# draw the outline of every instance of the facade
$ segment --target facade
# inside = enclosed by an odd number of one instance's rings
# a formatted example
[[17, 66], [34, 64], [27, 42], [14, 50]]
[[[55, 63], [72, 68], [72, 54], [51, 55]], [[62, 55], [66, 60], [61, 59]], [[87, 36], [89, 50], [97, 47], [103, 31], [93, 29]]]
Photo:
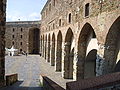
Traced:
[[51, 66], [54, 66], [56, 71], [62, 72], [62, 77], [64, 78], [77, 80], [94, 77], [114, 72], [116, 71], [115, 68], [119, 61], [120, 57], [120, 51], [119, 53], [120, 46], [120, 42], [119, 38], [120, 32], [120, 1], [118, 0], [48, 0], [41, 13], [42, 17], [41, 24], [41, 32], [40, 41], [41, 48], [40, 46], [40, 51], [47, 62], [51, 64]]
[[18, 49], [18, 53], [21, 53], [23, 51], [30, 53], [39, 53], [39, 40], [40, 36], [39, 38], [40, 32], [40, 28], [39, 30], [40, 26], [40, 21], [21, 21], [17, 22], [7, 22], [6, 25], [5, 39], [6, 43], [6, 48], [11, 48], [13, 45], [15, 49]]

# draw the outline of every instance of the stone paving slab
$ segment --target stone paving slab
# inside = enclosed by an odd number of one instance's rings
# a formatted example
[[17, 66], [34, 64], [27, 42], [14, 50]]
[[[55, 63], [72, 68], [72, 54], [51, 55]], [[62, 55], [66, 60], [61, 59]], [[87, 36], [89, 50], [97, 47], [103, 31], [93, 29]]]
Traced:
[[55, 72], [55, 67], [50, 65], [50, 63], [46, 62], [44, 58], [40, 57], [40, 72], [41, 74], [46, 76], [52, 80], [65, 89], [66, 89], [66, 82], [70, 82], [75, 80], [69, 79], [65, 79], [62, 77], [62, 73], [60, 72]]
[[40, 84], [39, 80], [40, 70], [40, 65], [39, 60], [40, 62], [40, 56], [38, 55], [28, 55], [27, 57], [25, 56], [6, 56], [5, 59], [5, 69], [6, 73], [5, 71], [6, 75], [7, 75], [18, 73], [18, 78], [19, 82], [18, 82], [13, 85], [8, 87], [0, 88], [0, 90], [41, 90], [43, 89], [39, 86]]

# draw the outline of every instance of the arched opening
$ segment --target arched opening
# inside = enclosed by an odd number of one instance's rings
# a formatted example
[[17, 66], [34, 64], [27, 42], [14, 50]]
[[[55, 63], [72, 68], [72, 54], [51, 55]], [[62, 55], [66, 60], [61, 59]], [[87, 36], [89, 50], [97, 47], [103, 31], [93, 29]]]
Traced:
[[[81, 32], [79, 36], [78, 45], [78, 55], [77, 70], [77, 78], [78, 80], [82, 78], [83, 80], [83, 78], [87, 78], [94, 77], [96, 74], [94, 70], [96, 70], [95, 64], [96, 60], [95, 57], [96, 57], [97, 51], [94, 53], [92, 52], [95, 52], [95, 51], [94, 50], [98, 50], [98, 47], [96, 35], [93, 28], [92, 27], [89, 23], [86, 23], [83, 27]], [[94, 54], [94, 60], [93, 58], [89, 58], [92, 54], [93, 55]], [[91, 72], [86, 69], [92, 70], [90, 71], [94, 71], [91, 73], [89, 73]], [[95, 65], [91, 67], [90, 65]], [[90, 59], [91, 59], [93, 60], [91, 61]]]
[[60, 30], [57, 37], [57, 46], [56, 59], [56, 71], [61, 71], [62, 67], [62, 34]]
[[46, 34], [45, 43], [45, 60], [47, 56], [47, 36]]
[[39, 48], [40, 44], [39, 35], [40, 30], [37, 28], [31, 28], [29, 31], [29, 53], [32, 54], [39, 54]]
[[104, 56], [106, 63], [107, 61], [107, 66], [105, 66], [105, 71], [104, 69], [105, 73], [104, 71], [105, 74], [110, 73], [116, 71], [116, 67], [119, 67], [117, 66], [119, 65], [116, 66], [117, 62], [119, 63], [120, 57], [120, 42], [119, 38], [120, 34], [120, 17], [118, 17], [114, 22], [110, 28], [106, 38], [105, 47]]
[[96, 76], [96, 59], [97, 51], [98, 50], [94, 49], [90, 51], [86, 57], [85, 61], [84, 72], [84, 78], [90, 78]]
[[54, 66], [55, 64], [55, 36], [54, 32], [52, 36], [52, 40], [51, 53], [51, 66]]
[[43, 50], [42, 55], [44, 58], [44, 47], [45, 49], [44, 44], [44, 34], [43, 37], [43, 46], [42, 46], [43, 48], [42, 52]]
[[43, 43], [42, 39], [43, 39], [41, 35], [40, 42], [40, 57], [42, 54], [42, 43]]
[[73, 38], [74, 38], [72, 30], [69, 28], [66, 35], [65, 40], [64, 53], [64, 78], [72, 79], [73, 77], [73, 59], [74, 55], [73, 52], [74, 54], [74, 49], [72, 48], [71, 47], [73, 43]]
[[48, 53], [47, 62], [50, 62], [50, 33], [48, 36]]

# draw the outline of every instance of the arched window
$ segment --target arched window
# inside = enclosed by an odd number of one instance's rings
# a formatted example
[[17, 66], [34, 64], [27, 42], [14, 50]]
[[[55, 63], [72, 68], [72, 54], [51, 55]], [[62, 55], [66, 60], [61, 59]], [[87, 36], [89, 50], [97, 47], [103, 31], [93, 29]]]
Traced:
[[23, 31], [22, 27], [21, 29], [21, 33]]
[[88, 2], [85, 6], [85, 17], [89, 16], [89, 4]]
[[13, 29], [13, 33], [15, 31], [14, 27]]
[[12, 45], [14, 45], [14, 41], [13, 40]]

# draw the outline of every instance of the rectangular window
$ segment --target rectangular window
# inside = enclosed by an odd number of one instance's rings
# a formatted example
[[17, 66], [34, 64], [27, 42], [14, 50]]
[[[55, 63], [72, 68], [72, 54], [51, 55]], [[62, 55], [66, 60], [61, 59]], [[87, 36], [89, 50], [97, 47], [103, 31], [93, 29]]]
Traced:
[[85, 17], [89, 16], [89, 4], [88, 2], [85, 6]]
[[22, 45], [22, 41], [20, 44]]
[[22, 39], [22, 34], [21, 37]]
[[14, 35], [12, 35], [12, 38], [14, 38]]

